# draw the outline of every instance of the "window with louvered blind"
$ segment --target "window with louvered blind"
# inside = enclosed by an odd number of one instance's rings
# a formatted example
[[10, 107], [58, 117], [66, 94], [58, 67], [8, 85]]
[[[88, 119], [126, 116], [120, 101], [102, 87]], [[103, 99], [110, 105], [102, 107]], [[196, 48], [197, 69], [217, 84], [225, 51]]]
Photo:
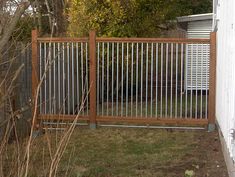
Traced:
[[[185, 75], [185, 81], [186, 79], [185, 85], [186, 89], [191, 90], [205, 90], [209, 89], [209, 67], [210, 49], [210, 45], [208, 44], [188, 44], [186, 49], [187, 53], [186, 52]], [[201, 21], [193, 21], [188, 23], [187, 36], [189, 38], [208, 38], [208, 40], [210, 36], [210, 32], [212, 31], [212, 20], [203, 20]]]
[[210, 45], [208, 44], [189, 44], [186, 46], [187, 48], [186, 58], [187, 56], [186, 64], [186, 73], [185, 71], [186, 77], [186, 88], [189, 90], [207, 90], [209, 87], [209, 65], [210, 49]]

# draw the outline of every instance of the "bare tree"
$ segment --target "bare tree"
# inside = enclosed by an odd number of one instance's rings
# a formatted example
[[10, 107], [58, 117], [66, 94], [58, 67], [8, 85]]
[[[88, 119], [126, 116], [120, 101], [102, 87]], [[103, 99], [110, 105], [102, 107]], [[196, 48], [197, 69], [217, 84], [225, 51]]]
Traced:
[[[65, 10], [68, 5], [68, 3], [64, 0], [40, 0], [42, 1], [36, 0], [35, 2], [35, 6], [37, 10], [37, 18], [39, 31], [46, 34], [51, 34], [52, 32], [52, 36], [58, 36], [62, 34], [65, 34], [66, 30], [67, 21], [66, 19]], [[53, 28], [53, 32], [52, 30]]]
[[[29, 6], [30, 2], [27, 0], [23, 0], [19, 1], [15, 0], [1, 0], [0, 3], [0, 66], [2, 66], [4, 62], [5, 63], [10, 63], [9, 66], [11, 66], [13, 62], [13, 60], [9, 61], [6, 60], [10, 60], [10, 58], [6, 59], [4, 56], [5, 51], [10, 49], [5, 47], [6, 46], [12, 35], [21, 17]], [[15, 70], [14, 73], [10, 73], [10, 67], [0, 71], [0, 124], [4, 124], [8, 121], [4, 120], [5, 116], [5, 108], [6, 102], [9, 102], [9, 95], [10, 97], [12, 91], [13, 83], [17, 79], [13, 79], [12, 75], [13, 75], [20, 72]], [[2, 127], [0, 130], [0, 138], [3, 133], [4, 129]]]
[[[14, 110], [12, 109], [11, 98], [12, 93], [14, 90], [14, 84], [19, 74], [24, 66], [21, 65], [12, 71], [11, 66], [15, 60], [15, 58], [8, 58], [4, 58], [4, 53], [9, 49], [7, 45], [11, 39], [13, 33], [21, 17], [29, 6], [30, 2], [26, 0], [1, 0], [0, 3], [0, 67], [5, 63], [9, 63], [9, 67], [5, 70], [0, 72], [0, 140], [0, 176], [28, 176], [33, 165], [31, 162], [31, 155], [33, 139], [33, 135], [34, 127], [31, 127], [29, 136], [25, 138], [25, 141], [21, 142], [19, 140], [16, 129], [16, 121], [17, 121]], [[46, 176], [57, 176], [58, 166], [65, 150], [67, 146], [78, 119], [78, 116], [83, 107], [86, 98], [84, 98], [81, 108], [78, 112], [77, 116], [69, 127], [62, 133], [61, 137], [56, 144], [55, 151], [51, 155], [51, 160], [46, 164], [50, 167], [45, 169], [46, 173], [45, 172]], [[32, 101], [34, 101], [32, 115], [32, 124], [33, 126], [36, 119], [37, 105], [37, 99], [41, 85], [48, 70], [47, 68], [46, 70], [37, 87], [36, 92], [36, 98]], [[12, 146], [9, 143], [9, 138], [12, 132], [15, 132], [15, 140]], [[3, 116], [6, 111], [3, 106], [6, 102], [8, 105], [8, 117]], [[51, 31], [54, 32], [55, 25], [52, 25]], [[35, 150], [34, 153], [42, 150], [36, 148], [36, 152]], [[51, 63], [49, 62], [46, 67], [49, 68]], [[52, 146], [48, 145], [48, 149]], [[41, 159], [44, 160], [44, 157]], [[47, 144], [51, 144], [50, 142]]]
[[[19, 2], [15, 1], [13, 2], [10, 0], [2, 0], [0, 3], [0, 52], [2, 52], [3, 48], [9, 40], [17, 24], [21, 17], [24, 13], [27, 8], [29, 7], [30, 3], [30, 2], [26, 0]], [[13, 3], [15, 4], [12, 4]]]

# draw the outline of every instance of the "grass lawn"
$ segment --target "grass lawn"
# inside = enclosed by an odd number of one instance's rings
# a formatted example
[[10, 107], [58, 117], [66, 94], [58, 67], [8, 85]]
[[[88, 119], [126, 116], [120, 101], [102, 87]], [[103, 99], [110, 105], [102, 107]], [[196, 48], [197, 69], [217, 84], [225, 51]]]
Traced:
[[[227, 177], [226, 167], [222, 155], [218, 133], [216, 132], [209, 133], [205, 131], [184, 131], [152, 129], [137, 129], [99, 128], [96, 130], [92, 130], [85, 128], [77, 127], [73, 135], [61, 161], [60, 167], [56, 176], [98, 176], [102, 177], [117, 176], [124, 177], [128, 176], [165, 177], [184, 177], [187, 170], [193, 171], [196, 177]], [[33, 148], [37, 149], [40, 153], [35, 153], [32, 157], [32, 161], [31, 176], [44, 176], [44, 169], [50, 157], [48, 148], [45, 148], [47, 143], [47, 136], [43, 135], [35, 140]], [[56, 140], [56, 132], [49, 133], [50, 139]], [[55, 141], [52, 141], [51, 147], [55, 146]]]
[[[182, 97], [182, 101], [179, 94], [178, 95], [177, 100], [173, 94], [172, 101], [168, 95], [167, 103], [165, 98], [163, 95], [162, 101], [162, 103], [160, 99], [156, 101], [154, 98], [151, 103], [150, 99], [149, 101], [148, 99], [147, 104], [145, 98], [143, 99], [141, 104], [140, 98], [136, 104], [135, 98], [134, 96], [132, 103], [131, 102], [131, 98], [128, 98], [128, 104], [125, 99], [124, 101], [123, 99], [123, 103], [114, 101], [112, 105], [111, 99], [110, 98], [108, 103], [106, 99], [104, 99], [103, 105], [102, 102], [98, 105], [97, 106], [97, 114], [100, 115], [112, 115], [121, 116], [121, 112], [124, 116], [137, 116], [160, 117], [178, 117], [182, 116], [182, 117], [205, 118], [207, 109], [206, 108], [206, 103], [208, 104], [208, 100], [207, 101], [205, 100], [209, 98], [202, 94], [202, 97], [199, 93], [197, 96], [195, 95], [192, 96], [192, 101], [191, 103], [190, 96], [190, 91], [187, 96], [187, 100], [186, 102], [185, 93]], [[161, 113], [161, 109], [162, 107], [162, 111]]]

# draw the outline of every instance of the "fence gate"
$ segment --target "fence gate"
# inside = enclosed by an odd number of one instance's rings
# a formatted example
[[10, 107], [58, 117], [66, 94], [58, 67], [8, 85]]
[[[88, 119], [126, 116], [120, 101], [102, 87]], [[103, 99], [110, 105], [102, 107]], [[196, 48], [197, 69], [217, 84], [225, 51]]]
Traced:
[[89, 121], [91, 125], [101, 122], [153, 124], [194, 125], [198, 125], [203, 126], [209, 124], [214, 124], [215, 116], [215, 33], [211, 33], [211, 39], [199, 39], [151, 38], [100, 38], [96, 37], [94, 32], [91, 32], [89, 38], [37, 38], [37, 31], [33, 31], [33, 73], [32, 78], [33, 98], [37, 97], [35, 90], [38, 84], [40, 85], [38, 99], [38, 118], [44, 121], [51, 120], [72, 121], [79, 113], [79, 120]]

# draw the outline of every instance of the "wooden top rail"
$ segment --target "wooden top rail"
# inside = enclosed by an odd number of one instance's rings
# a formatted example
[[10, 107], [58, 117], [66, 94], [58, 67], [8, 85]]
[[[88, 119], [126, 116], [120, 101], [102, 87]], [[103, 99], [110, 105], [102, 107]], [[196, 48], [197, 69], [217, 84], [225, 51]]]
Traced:
[[59, 38], [51, 37], [53, 38], [47, 37], [46, 38], [40, 37], [42, 38], [37, 38], [38, 42], [88, 42], [88, 39], [90, 39], [86, 37], [80, 38], [64, 37], [61, 38], [57, 37]]
[[99, 37], [95, 39], [97, 40], [95, 41], [100, 42], [124, 42], [147, 43], [155, 42], [160, 43], [204, 43], [208, 44], [210, 43], [210, 39], [197, 39], [179, 38], [104, 38]]
[[[184, 43], [188, 44], [193, 43], [201, 43], [210, 44], [210, 39], [197, 39], [179, 38], [113, 38], [100, 37], [96, 38], [97, 43], [98, 42], [118, 42], [143, 43], [150, 43], [154, 42], [161, 43]], [[89, 40], [89, 38], [85, 37], [79, 38], [65, 37], [59, 38], [51, 37], [53, 38], [47, 37], [39, 37], [41, 38], [37, 38], [38, 42], [88, 42]]]

